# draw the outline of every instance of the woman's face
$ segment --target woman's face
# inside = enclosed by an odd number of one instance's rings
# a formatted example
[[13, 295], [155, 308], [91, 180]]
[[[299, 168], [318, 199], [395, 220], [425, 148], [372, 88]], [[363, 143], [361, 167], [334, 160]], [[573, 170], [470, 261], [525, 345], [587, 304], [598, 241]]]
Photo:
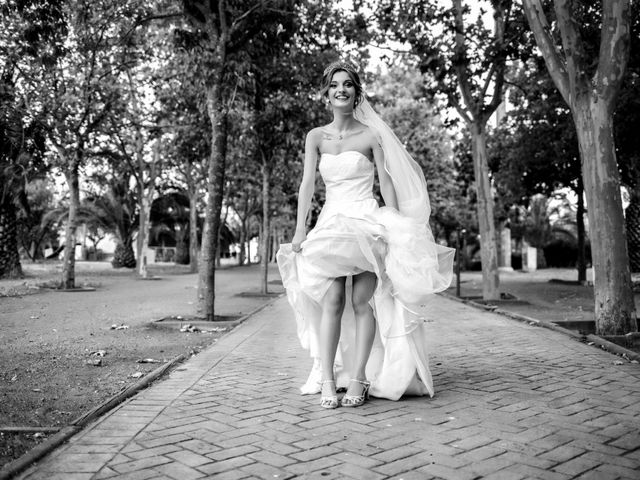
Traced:
[[356, 97], [356, 89], [353, 81], [347, 72], [343, 71], [337, 71], [332, 77], [327, 94], [331, 105], [335, 108], [348, 109], [353, 110]]

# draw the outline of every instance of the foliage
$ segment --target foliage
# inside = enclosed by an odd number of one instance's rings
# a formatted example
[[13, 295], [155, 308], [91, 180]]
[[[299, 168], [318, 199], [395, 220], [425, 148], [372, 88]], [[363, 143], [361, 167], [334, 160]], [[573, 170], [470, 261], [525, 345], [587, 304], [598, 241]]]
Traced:
[[551, 225], [549, 220], [548, 203], [547, 197], [541, 194], [537, 194], [530, 199], [528, 212], [525, 221], [525, 228], [524, 239], [532, 246], [538, 248], [542, 248], [546, 246], [551, 239]]
[[431, 220], [435, 235], [447, 242], [452, 241], [451, 233], [459, 227], [469, 207], [462, 202], [460, 193], [462, 186], [455, 169], [453, 150], [453, 138], [443, 123], [433, 99], [429, 96], [425, 96], [422, 75], [414, 69], [398, 63], [393, 70], [379, 78], [374, 85], [375, 99], [379, 112], [417, 162], [421, 165], [428, 183], [432, 214]]
[[28, 216], [30, 211], [27, 193], [27, 186], [30, 181], [43, 175], [46, 169], [43, 159], [43, 155], [45, 147], [43, 130], [37, 122], [25, 119], [28, 108], [17, 84], [19, 67], [17, 63], [24, 52], [22, 42], [31, 26], [15, 13], [16, 5], [10, 4], [2, 7], [2, 26], [4, 30], [0, 35], [0, 58], [2, 65], [0, 72], [0, 277], [17, 277], [23, 275], [18, 250], [19, 227], [18, 223], [20, 214]]
[[176, 246], [176, 251], [175, 262], [179, 264], [189, 264], [189, 251], [187, 247], [189, 240], [189, 198], [182, 192], [171, 192], [157, 198], [152, 205], [150, 218], [151, 226], [149, 244], [155, 246]]
[[57, 229], [53, 228], [50, 224], [43, 223], [44, 216], [54, 208], [54, 198], [50, 182], [44, 179], [35, 179], [27, 184], [26, 189], [26, 193], [28, 208], [21, 211], [18, 216], [19, 225], [18, 230], [18, 234], [21, 250], [33, 261], [43, 258], [44, 254], [44, 247], [56, 248], [59, 242]]
[[539, 61], [529, 61], [527, 66], [518, 70], [512, 77], [517, 87], [510, 90], [507, 115], [491, 137], [489, 142], [490, 164], [498, 194], [506, 210], [513, 204], [527, 205], [529, 197], [538, 193], [549, 195], [560, 187], [576, 188], [580, 171], [580, 164], [576, 132], [570, 112], [548, 75]]

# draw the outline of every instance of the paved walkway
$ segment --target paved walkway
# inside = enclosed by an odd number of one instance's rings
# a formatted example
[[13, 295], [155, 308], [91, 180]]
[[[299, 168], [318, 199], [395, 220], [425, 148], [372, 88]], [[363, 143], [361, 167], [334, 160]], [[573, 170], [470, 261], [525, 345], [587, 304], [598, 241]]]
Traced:
[[183, 364], [165, 380], [144, 391], [71, 439], [19, 478], [55, 480], [98, 479], [288, 479], [456, 479], [640, 479], [640, 365], [627, 363], [616, 365], [617, 357], [549, 330], [531, 326], [439, 297], [429, 329], [433, 332], [431, 345], [435, 398], [407, 398], [397, 402], [375, 399], [358, 409], [321, 410], [318, 396], [299, 396], [297, 388], [305, 380], [310, 363], [297, 342], [292, 316], [284, 297], [256, 315], [212, 347]]

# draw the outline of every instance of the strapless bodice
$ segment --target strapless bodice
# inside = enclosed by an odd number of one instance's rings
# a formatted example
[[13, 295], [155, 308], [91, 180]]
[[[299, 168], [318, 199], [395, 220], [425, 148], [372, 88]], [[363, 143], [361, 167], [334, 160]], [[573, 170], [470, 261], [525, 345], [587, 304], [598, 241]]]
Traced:
[[322, 153], [320, 161], [319, 169], [326, 187], [326, 203], [347, 203], [373, 199], [374, 165], [365, 155], [357, 151], [345, 151], [338, 154]]

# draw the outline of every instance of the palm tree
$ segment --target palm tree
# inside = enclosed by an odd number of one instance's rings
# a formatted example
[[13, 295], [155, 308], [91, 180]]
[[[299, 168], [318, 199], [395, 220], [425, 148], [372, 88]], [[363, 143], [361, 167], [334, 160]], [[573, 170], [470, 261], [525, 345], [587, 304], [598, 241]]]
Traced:
[[18, 278], [23, 275], [18, 248], [18, 209], [21, 208], [28, 212], [29, 208], [26, 193], [26, 187], [29, 181], [41, 173], [42, 167], [41, 156], [44, 146], [42, 133], [37, 126], [25, 127], [22, 118], [23, 105], [16, 102], [15, 92], [11, 72], [6, 70], [0, 78], [0, 278]]
[[[127, 189], [124, 181], [115, 181], [105, 195], [89, 197], [83, 200], [77, 212], [78, 223], [90, 225], [114, 236], [116, 241], [116, 246], [112, 262], [113, 268], [133, 268], [137, 265], [133, 247], [133, 237], [137, 228], [137, 219], [135, 215], [136, 202], [133, 194]], [[49, 212], [43, 219], [43, 224], [63, 224], [67, 217], [69, 210], [67, 206], [61, 206]]]
[[114, 181], [105, 195], [88, 199], [83, 203], [83, 216], [99, 225], [104, 231], [113, 234], [116, 240], [116, 246], [112, 262], [113, 268], [136, 268], [136, 261], [133, 246], [133, 238], [138, 226], [135, 212], [136, 208], [136, 200], [124, 181]]
[[[0, 278], [19, 278], [23, 276], [22, 268], [18, 251], [18, 240], [17, 235], [18, 227], [17, 212], [18, 204], [28, 208], [24, 200], [24, 187], [26, 176], [26, 171], [23, 167], [23, 162], [19, 160], [10, 163], [0, 170]], [[1, 150], [5, 151], [3, 145]]]

